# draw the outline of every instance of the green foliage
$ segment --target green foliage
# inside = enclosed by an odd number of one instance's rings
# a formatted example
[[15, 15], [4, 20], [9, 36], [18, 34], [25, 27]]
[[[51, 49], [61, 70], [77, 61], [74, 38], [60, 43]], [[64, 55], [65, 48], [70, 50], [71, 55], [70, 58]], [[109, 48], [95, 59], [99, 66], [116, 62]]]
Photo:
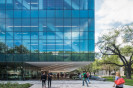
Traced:
[[[104, 34], [100, 37], [98, 42], [97, 45], [101, 52], [104, 58], [105, 56], [106, 58], [107, 59], [103, 61], [105, 62], [103, 63], [110, 64], [116, 65], [121, 67], [124, 66], [126, 72], [124, 73], [126, 73], [126, 77], [130, 79], [131, 77], [131, 66], [133, 63], [133, 45], [132, 47], [133, 43], [133, 30], [132, 26], [124, 26], [124, 27], [113, 29], [115, 30], [110, 30], [112, 31]], [[115, 59], [114, 55], [117, 56], [118, 56], [118, 58], [122, 63], [119, 63], [117, 59], [116, 57]], [[109, 56], [113, 56], [113, 57], [110, 58]]]
[[78, 68], [79, 72], [81, 72], [86, 71], [90, 73], [93, 72], [94, 73], [98, 72], [101, 68], [101, 61], [97, 59], [92, 63], [90, 63], [90, 64], [80, 68], [79, 70]]
[[24, 84], [21, 84], [8, 82], [6, 83], [2, 83], [0, 84], [0, 88], [28, 88], [32, 85], [28, 83]]

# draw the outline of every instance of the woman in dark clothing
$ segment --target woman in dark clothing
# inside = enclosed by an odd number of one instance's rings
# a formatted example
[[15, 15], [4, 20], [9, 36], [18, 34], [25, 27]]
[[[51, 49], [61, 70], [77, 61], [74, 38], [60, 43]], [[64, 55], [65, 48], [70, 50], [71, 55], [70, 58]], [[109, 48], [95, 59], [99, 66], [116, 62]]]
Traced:
[[59, 73], [57, 73], [57, 78], [59, 81]]
[[52, 88], [51, 87], [52, 75], [53, 75], [50, 71], [48, 74], [48, 88]]
[[41, 76], [42, 84], [42, 88], [45, 86], [46, 88], [46, 84], [47, 76], [44, 71], [43, 74]]

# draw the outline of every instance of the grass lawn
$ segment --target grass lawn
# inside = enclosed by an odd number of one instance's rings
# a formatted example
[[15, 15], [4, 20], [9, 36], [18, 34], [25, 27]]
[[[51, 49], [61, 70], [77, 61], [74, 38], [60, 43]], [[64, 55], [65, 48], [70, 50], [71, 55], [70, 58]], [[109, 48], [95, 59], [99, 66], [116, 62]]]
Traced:
[[[133, 79], [124, 79], [125, 81], [125, 85], [128, 85], [133, 86]], [[107, 79], [107, 81], [111, 81], [114, 82], [114, 78], [112, 77], [103, 77]]]
[[0, 83], [0, 88], [28, 88], [33, 85], [28, 83], [24, 84], [13, 83], [7, 82], [9, 83]]

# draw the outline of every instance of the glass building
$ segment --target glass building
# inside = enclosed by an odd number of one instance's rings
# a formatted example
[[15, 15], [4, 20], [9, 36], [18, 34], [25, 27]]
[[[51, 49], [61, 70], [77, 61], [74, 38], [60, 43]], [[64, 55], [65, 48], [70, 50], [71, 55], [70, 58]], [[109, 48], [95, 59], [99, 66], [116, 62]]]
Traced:
[[40, 72], [41, 71], [36, 69], [41, 69], [41, 67], [38, 67], [36, 63], [34, 66], [32, 62], [38, 63], [41, 62], [52, 62], [68, 62], [66, 63], [73, 62], [89, 62], [94, 61], [94, 51], [95, 47], [94, 43], [95, 39], [94, 36], [95, 32], [94, 23], [94, 0], [0, 0], [0, 79], [6, 80], [15, 79], [35, 79]]

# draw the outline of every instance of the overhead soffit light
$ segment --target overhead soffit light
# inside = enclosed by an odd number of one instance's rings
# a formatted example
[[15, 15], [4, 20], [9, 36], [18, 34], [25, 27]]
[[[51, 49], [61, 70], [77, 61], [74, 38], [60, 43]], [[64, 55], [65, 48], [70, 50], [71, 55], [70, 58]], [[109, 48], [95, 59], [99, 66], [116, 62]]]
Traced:
[[[10, 27], [40, 27], [38, 26], [7, 26]], [[54, 26], [57, 27], [79, 27], [77, 26]], [[44, 26], [42, 27], [46, 27], [48, 26]]]

